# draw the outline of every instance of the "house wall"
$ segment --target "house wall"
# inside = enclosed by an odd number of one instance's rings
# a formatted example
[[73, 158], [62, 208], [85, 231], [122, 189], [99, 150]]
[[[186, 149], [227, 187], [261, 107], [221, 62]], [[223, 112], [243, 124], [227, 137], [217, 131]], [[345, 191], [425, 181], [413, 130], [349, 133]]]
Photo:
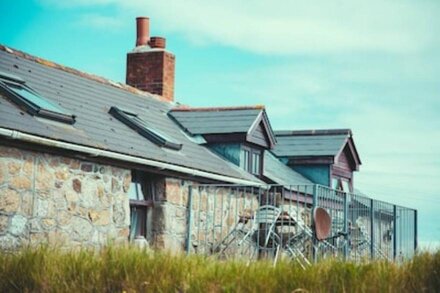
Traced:
[[[36, 245], [45, 243], [63, 248], [88, 247], [98, 248], [112, 242], [127, 243], [130, 224], [130, 212], [128, 195], [131, 179], [131, 170], [92, 162], [37, 152], [0, 146], [0, 250], [15, 249], [25, 245]], [[158, 176], [155, 180], [154, 205], [148, 209], [147, 238], [151, 246], [176, 252], [184, 252], [188, 226], [188, 192], [190, 184], [197, 194], [198, 182], [163, 176]], [[212, 193], [193, 197], [192, 209], [194, 217], [200, 217], [192, 222], [193, 240], [193, 247], [206, 236], [195, 232], [197, 227], [208, 224], [213, 226], [215, 221], [223, 221], [223, 232], [217, 231], [215, 237], [219, 240], [236, 222], [236, 213], [242, 208], [236, 199], [232, 202], [231, 197], [222, 196], [223, 204], [215, 203], [222, 193], [226, 194], [226, 190], [221, 188]], [[222, 211], [229, 211], [226, 216], [218, 218]], [[215, 205], [217, 215], [213, 219]]]
[[316, 184], [320, 184], [326, 186], [330, 186], [329, 177], [330, 179], [330, 169], [329, 165], [294, 165], [296, 166], [291, 166], [291, 168], [299, 173]]
[[131, 178], [130, 170], [64, 157], [0, 146], [0, 249], [13, 249], [23, 245], [36, 245], [42, 243], [64, 247], [99, 247], [111, 241], [118, 242], [126, 242], [129, 230], [129, 206], [127, 192]]
[[240, 166], [240, 164], [241, 144], [236, 143], [232, 144], [213, 144], [209, 145], [209, 148], [216, 153], [238, 166]]

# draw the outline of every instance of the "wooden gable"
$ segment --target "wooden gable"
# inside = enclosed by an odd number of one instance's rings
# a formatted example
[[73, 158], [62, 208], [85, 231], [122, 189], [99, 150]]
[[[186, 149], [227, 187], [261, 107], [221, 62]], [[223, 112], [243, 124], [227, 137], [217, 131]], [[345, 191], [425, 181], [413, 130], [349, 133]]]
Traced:
[[359, 171], [360, 160], [351, 137], [346, 141], [346, 142], [339, 153], [336, 157], [333, 166], [333, 174], [343, 177], [347, 178], [351, 178], [353, 171]]
[[267, 116], [265, 111], [262, 111], [259, 116], [255, 121], [253, 125], [249, 130], [245, 139], [249, 142], [260, 146], [269, 149], [273, 148], [276, 142], [275, 136], [271, 127]]

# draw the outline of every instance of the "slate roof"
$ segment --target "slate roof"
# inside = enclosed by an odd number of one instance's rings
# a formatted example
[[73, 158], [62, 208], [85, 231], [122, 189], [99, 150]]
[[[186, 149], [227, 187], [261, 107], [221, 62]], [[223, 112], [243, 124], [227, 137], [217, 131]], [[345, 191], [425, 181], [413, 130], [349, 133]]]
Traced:
[[174, 109], [170, 111], [170, 114], [185, 130], [194, 135], [201, 134], [216, 134], [239, 133], [247, 133], [264, 108], [258, 106], [252, 107], [212, 108], [192, 108]]
[[[29, 115], [6, 98], [0, 95], [0, 127], [16, 130], [39, 136], [134, 156], [173, 164], [232, 177], [260, 182], [258, 179], [216, 155], [206, 148], [193, 142], [166, 113], [175, 106], [168, 102], [161, 101], [159, 96], [139, 91], [126, 85], [116, 83], [44, 60], [5, 47], [0, 45], [0, 71], [16, 75], [25, 80], [28, 85], [48, 100], [55, 103], [76, 116], [76, 122], [73, 126], [57, 123]], [[170, 137], [174, 140], [182, 143], [184, 147], [179, 151], [167, 150], [146, 139], [110, 115], [108, 111], [112, 105], [133, 112], [156, 129]]]
[[288, 187], [293, 187], [293, 189], [297, 189], [293, 185], [311, 185], [314, 183], [309, 180], [286, 165], [281, 162], [281, 161], [268, 151], [264, 151], [263, 177], [264, 176], [277, 184], [279, 184]]
[[277, 144], [273, 151], [276, 156], [281, 157], [297, 157], [320, 156], [336, 156], [345, 145], [347, 141], [351, 136], [351, 131], [347, 129], [342, 129], [338, 130], [317, 130], [295, 131], [276, 131], [275, 133], [277, 140]]

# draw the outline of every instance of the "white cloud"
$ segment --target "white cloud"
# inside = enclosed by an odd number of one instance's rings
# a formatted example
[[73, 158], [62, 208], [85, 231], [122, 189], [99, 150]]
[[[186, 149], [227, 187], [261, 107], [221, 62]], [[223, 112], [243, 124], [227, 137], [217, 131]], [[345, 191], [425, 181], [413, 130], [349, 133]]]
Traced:
[[[199, 44], [220, 44], [258, 53], [287, 55], [298, 53], [312, 53], [316, 52], [335, 53], [358, 51], [374, 51], [400, 53], [415, 52], [428, 49], [439, 44], [438, 36], [432, 33], [433, 28], [440, 26], [440, 20], [437, 16], [440, 9], [439, 3], [427, 1], [340, 1], [336, 2], [323, 0], [302, 2], [288, 1], [246, 1], [228, 0], [220, 1], [172, 0], [153, 1], [131, 0], [122, 1], [110, 0], [75, 0], [61, 6], [66, 7], [77, 6], [81, 7], [112, 6], [119, 8], [121, 12], [131, 16], [145, 14], [152, 18], [152, 22], [170, 32], [177, 32]], [[60, 6], [60, 1], [42, 0], [42, 3]]]
[[84, 14], [79, 17], [77, 21], [77, 24], [90, 28], [101, 29], [121, 29], [125, 25], [121, 20], [121, 19], [115, 17], [102, 15], [100, 14], [91, 13], [87, 14]]

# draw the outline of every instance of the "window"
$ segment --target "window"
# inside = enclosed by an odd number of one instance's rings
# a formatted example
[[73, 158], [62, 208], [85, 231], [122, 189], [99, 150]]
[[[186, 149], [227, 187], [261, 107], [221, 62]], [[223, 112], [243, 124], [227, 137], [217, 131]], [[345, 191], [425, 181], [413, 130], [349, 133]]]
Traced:
[[261, 152], [260, 150], [252, 149], [247, 147], [243, 147], [242, 150], [241, 155], [242, 153], [241, 160], [241, 165], [244, 170], [255, 175], [260, 175], [261, 173]]
[[139, 134], [143, 136], [157, 145], [171, 149], [178, 150], [182, 149], [182, 144], [175, 141], [166, 135], [157, 130], [152, 128], [149, 124], [140, 118], [137, 114], [122, 110], [116, 107], [112, 107], [109, 111], [110, 114], [120, 121], [139, 133]]
[[337, 177], [333, 177], [332, 180], [332, 189], [339, 190], [346, 192], [351, 192], [350, 181], [347, 179]]
[[147, 238], [147, 232], [148, 213], [151, 208], [153, 204], [154, 186], [154, 181], [150, 178], [137, 172], [133, 172], [132, 177], [132, 181], [129, 188], [128, 193], [130, 205], [130, 227], [129, 240], [132, 241], [138, 236], [142, 236]]
[[4, 94], [16, 104], [25, 109], [29, 114], [61, 122], [72, 124], [75, 122], [75, 116], [68, 113], [59, 106], [45, 99], [39, 94], [28, 86], [26, 84], [24, 80], [16, 76], [0, 72], [0, 92]]
[[243, 167], [245, 171], [250, 172], [250, 167], [249, 169], [250, 163], [250, 151], [248, 150], [244, 150], [242, 151], [243, 155]]
[[252, 165], [251, 163], [252, 169], [252, 173], [258, 175], [260, 174], [260, 154], [255, 152], [253, 152], [252, 155]]
[[341, 180], [342, 184], [342, 188], [344, 192], [351, 192], [351, 190], [350, 185], [348, 180], [344, 179]]

